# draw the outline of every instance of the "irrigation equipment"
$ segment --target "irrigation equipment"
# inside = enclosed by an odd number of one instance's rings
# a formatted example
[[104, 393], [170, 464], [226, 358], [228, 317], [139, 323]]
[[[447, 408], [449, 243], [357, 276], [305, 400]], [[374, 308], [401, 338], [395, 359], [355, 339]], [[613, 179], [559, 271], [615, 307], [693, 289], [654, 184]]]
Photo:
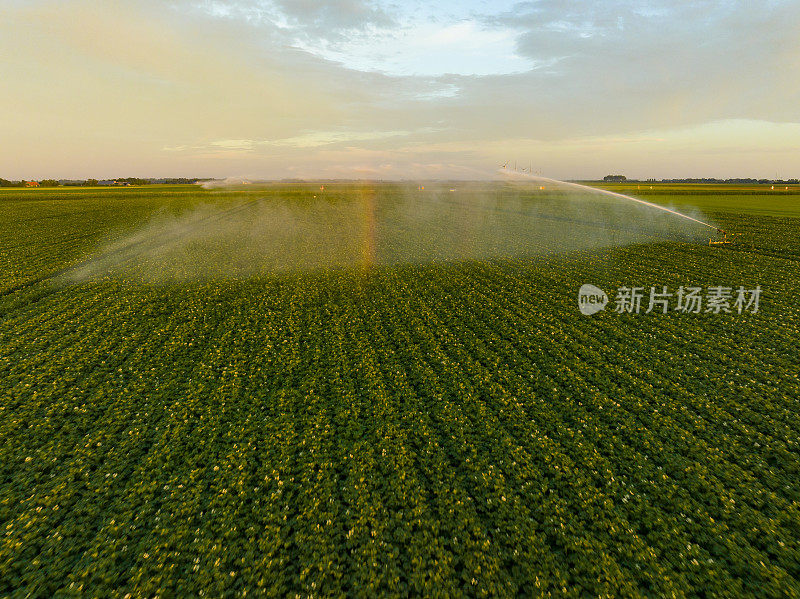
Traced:
[[725, 246], [732, 245], [734, 240], [734, 234], [721, 229], [715, 229], [722, 237], [718, 239], [713, 238], [709, 239], [709, 246]]

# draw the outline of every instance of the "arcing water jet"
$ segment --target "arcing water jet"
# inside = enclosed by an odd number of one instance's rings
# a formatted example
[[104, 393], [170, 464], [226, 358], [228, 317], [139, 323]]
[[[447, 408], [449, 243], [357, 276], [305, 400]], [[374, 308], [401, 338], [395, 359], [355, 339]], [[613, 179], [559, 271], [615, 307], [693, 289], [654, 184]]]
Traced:
[[725, 234], [725, 232], [715, 226], [669, 208], [639, 199], [623, 194], [576, 183], [557, 180], [546, 177], [514, 171], [510, 172], [504, 169], [499, 171], [507, 175], [518, 175], [527, 178], [550, 183], [606, 195], [631, 201], [673, 214], [680, 217], [690, 220], [707, 227], [714, 229], [720, 233]]

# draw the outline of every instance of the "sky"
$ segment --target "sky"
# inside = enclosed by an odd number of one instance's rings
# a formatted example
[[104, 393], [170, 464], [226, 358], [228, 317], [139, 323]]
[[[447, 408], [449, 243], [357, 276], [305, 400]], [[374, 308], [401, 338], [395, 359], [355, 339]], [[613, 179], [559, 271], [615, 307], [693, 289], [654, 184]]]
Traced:
[[611, 173], [640, 178], [715, 177], [800, 178], [800, 0], [733, 1], [592, 0], [462, 1], [373, 0], [0, 0], [0, 178], [210, 177], [285, 178], [486, 178], [507, 160], [553, 178], [599, 178]]

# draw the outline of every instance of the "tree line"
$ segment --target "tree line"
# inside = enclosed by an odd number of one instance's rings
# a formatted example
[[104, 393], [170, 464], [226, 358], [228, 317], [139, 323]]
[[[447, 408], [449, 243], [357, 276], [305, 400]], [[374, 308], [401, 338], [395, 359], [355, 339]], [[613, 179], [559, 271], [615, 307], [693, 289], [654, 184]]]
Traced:
[[30, 183], [36, 183], [40, 187], [79, 186], [122, 185], [135, 185], [140, 186], [154, 184], [193, 184], [207, 179], [193, 178], [166, 178], [162, 179], [127, 177], [110, 180], [99, 180], [95, 179], [77, 180], [65, 180], [43, 179], [38, 181], [32, 180], [11, 180], [0, 177], [0, 187], [25, 187], [30, 185]]

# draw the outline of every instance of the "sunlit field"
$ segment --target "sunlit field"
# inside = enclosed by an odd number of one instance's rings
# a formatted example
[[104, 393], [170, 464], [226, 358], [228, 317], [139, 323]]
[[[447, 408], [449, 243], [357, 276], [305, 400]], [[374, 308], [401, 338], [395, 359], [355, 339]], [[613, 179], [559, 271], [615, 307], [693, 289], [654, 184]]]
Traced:
[[[514, 180], [464, 183], [286, 183], [207, 189], [196, 186], [0, 190], [0, 594], [17, 597], [83, 596], [422, 595], [541, 596], [791, 596], [800, 594], [800, 351], [800, 267], [800, 189], [796, 187], [618, 184], [606, 188], [677, 209], [712, 226], [606, 196]], [[646, 311], [649, 290], [716, 287], [762, 289], [758, 310]], [[588, 282], [609, 293], [607, 309], [588, 317], [579, 312], [578, 289]], [[615, 292], [625, 286], [645, 289], [641, 313], [615, 311]], [[732, 245], [709, 246], [718, 228], [734, 234]]]

